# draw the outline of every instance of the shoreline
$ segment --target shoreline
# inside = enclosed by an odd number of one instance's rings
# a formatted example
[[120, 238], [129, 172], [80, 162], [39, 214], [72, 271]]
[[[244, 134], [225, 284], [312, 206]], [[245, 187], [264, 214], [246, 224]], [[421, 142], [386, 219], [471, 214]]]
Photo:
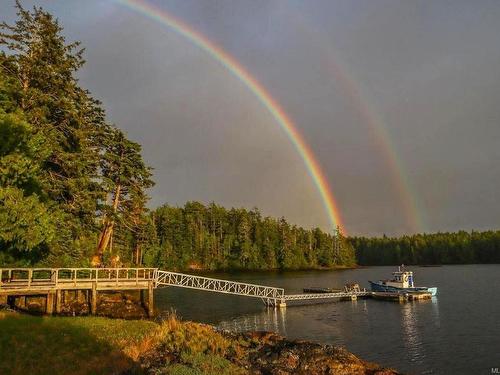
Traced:
[[229, 274], [242, 272], [255, 273], [266, 273], [270, 272], [277, 273], [291, 272], [314, 271], [328, 271], [345, 270], [366, 268], [371, 266], [355, 265], [351, 266], [345, 266], [323, 267], [307, 267], [303, 268], [283, 269], [276, 268], [264, 269], [231, 268], [229, 269], [217, 269], [209, 270], [211, 269], [193, 268], [185, 268], [173, 269], [172, 272], [179, 272], [188, 273], [196, 275], [205, 275], [210, 274], [225, 273]]
[[[53, 374], [75, 373], [80, 374], [181, 374], [257, 374], [278, 374], [282, 375], [301, 374], [359, 374], [396, 375], [397, 371], [361, 359], [340, 346], [322, 344], [301, 340], [291, 340], [272, 332], [251, 332], [235, 333], [219, 330], [211, 325], [181, 320], [171, 313], [161, 321], [145, 320], [127, 320], [102, 317], [62, 317], [36, 316], [0, 309], [0, 329], [3, 333], [0, 339], [0, 352], [10, 355], [4, 358], [0, 355], [0, 369], [2, 373], [9, 374], [23, 373], [42, 374], [49, 368]], [[68, 362], [59, 359], [71, 357], [82, 366], [78, 371], [64, 367]], [[96, 353], [88, 351], [94, 344]], [[10, 360], [15, 368], [8, 368]]]

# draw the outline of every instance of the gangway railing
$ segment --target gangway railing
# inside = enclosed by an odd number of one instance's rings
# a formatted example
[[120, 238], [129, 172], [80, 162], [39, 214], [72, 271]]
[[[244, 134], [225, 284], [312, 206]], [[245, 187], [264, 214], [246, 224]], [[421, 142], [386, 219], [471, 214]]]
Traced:
[[218, 279], [186, 274], [158, 270], [156, 280], [157, 286], [171, 286], [222, 293], [259, 298], [263, 299], [267, 303], [274, 304], [284, 299], [285, 294], [283, 288], [272, 287], [240, 282]]
[[302, 294], [295, 294], [285, 295], [284, 298], [285, 301], [310, 300], [324, 299], [341, 298], [352, 298], [353, 296], [358, 297], [363, 297], [370, 296], [371, 292], [365, 290], [363, 291], [336, 292], [332, 293], [324, 293]]

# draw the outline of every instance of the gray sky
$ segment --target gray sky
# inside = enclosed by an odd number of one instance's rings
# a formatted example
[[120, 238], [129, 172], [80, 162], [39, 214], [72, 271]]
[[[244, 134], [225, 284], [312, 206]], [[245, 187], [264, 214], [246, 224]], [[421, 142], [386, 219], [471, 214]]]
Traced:
[[[411, 233], [418, 230], [437, 231], [499, 228], [500, 216], [500, 1], [416, 1], [354, 0], [295, 1], [205, 0], [151, 1], [204, 34], [241, 62], [269, 91], [291, 117], [314, 152], [330, 182], [349, 233], [371, 235]], [[301, 159], [280, 127], [249, 90], [208, 54], [168, 28], [112, 1], [24, 0], [26, 8], [36, 3], [58, 16], [69, 40], [81, 40], [86, 48], [87, 63], [81, 74], [81, 83], [105, 104], [109, 118], [143, 146], [145, 159], [155, 168], [156, 187], [151, 191], [153, 207], [165, 202], [182, 205], [186, 200], [213, 201], [228, 206], [259, 207], [265, 215], [284, 216], [292, 223], [329, 230], [328, 219], [319, 195]], [[14, 15], [12, 0], [0, 0], [0, 17], [12, 22]], [[420, 217], [421, 225], [411, 224]]]

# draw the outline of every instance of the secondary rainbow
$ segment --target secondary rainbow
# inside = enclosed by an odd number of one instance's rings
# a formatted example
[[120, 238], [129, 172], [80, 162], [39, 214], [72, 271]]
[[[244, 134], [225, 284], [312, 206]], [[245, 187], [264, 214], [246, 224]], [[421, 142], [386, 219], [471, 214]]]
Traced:
[[164, 10], [144, 1], [132, 0], [114, 0], [118, 3], [151, 19], [167, 26], [172, 30], [181, 35], [206, 52], [226, 68], [245, 85], [271, 114], [279, 125], [283, 129], [301, 157], [321, 197], [332, 228], [339, 226], [345, 233], [345, 227], [341, 218], [337, 203], [327, 178], [312, 151], [295, 125], [278, 103], [260, 82], [248, 72], [242, 64], [216, 44], [184, 22]]
[[405, 171], [404, 164], [398, 153], [381, 115], [364, 92], [361, 81], [355, 79], [349, 68], [349, 64], [343, 63], [332, 42], [326, 38], [318, 31], [313, 23], [308, 21], [301, 12], [296, 11], [295, 7], [290, 7], [288, 17], [292, 15], [296, 25], [300, 27], [302, 32], [310, 37], [310, 43], [315, 43], [318, 49], [324, 52], [324, 58], [322, 62], [333, 77], [336, 83], [340, 85], [342, 91], [354, 106], [373, 136], [378, 148], [381, 152], [388, 167], [393, 185], [399, 197], [406, 220], [408, 224], [408, 229], [415, 233], [425, 232], [427, 228], [425, 224], [425, 213], [419, 202], [416, 192], [412, 188], [409, 177]]

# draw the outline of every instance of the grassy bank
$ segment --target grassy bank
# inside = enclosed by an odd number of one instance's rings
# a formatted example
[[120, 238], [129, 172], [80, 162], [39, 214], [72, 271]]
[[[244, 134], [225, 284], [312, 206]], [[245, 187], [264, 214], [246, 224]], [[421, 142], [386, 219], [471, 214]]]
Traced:
[[223, 357], [230, 348], [231, 342], [213, 331], [211, 327], [189, 322], [181, 322], [173, 316], [161, 324], [143, 320], [124, 320], [95, 317], [42, 317], [0, 312], [0, 374], [96, 374], [143, 373], [139, 359], [156, 348], [162, 346], [163, 352], [170, 355], [163, 358], [163, 374], [234, 374], [241, 373], [237, 367], [233, 365]]

